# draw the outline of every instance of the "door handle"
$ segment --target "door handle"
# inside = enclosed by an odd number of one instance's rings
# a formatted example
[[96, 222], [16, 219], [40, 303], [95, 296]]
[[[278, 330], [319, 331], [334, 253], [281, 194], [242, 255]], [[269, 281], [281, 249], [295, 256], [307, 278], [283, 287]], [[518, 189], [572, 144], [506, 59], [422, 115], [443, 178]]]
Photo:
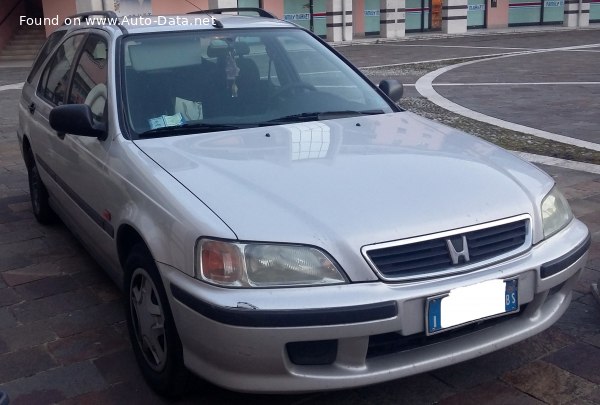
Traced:
[[28, 108], [30, 113], [33, 114], [34, 114], [34, 113], [36, 109], [36, 104], [32, 102], [29, 106]]

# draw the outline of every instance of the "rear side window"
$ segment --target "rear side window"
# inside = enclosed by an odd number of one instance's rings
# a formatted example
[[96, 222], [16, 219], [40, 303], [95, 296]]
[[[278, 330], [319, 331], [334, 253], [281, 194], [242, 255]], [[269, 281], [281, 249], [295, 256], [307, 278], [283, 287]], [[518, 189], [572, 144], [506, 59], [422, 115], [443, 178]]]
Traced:
[[83, 34], [73, 36], [64, 41], [62, 45], [60, 45], [43, 71], [38, 90], [39, 96], [56, 105], [61, 105], [65, 103], [65, 97], [71, 68], [79, 46], [84, 38]]
[[29, 74], [27, 78], [27, 82], [31, 83], [33, 79], [43, 64], [50, 53], [56, 46], [64, 36], [66, 33], [66, 31], [57, 31], [50, 35], [45, 43], [39, 52], [37, 57]]

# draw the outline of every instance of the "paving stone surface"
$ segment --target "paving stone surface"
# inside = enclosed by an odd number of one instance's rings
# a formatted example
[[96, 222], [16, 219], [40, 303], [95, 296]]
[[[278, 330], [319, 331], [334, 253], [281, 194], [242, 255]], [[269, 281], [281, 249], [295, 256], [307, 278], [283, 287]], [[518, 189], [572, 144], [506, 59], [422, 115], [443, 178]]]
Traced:
[[541, 361], [535, 361], [524, 366], [518, 369], [505, 374], [500, 378], [505, 382], [510, 384], [521, 391], [550, 404], [561, 404], [580, 397], [589, 396], [595, 389], [597, 385], [583, 378], [568, 372], [557, 366]]
[[[155, 395], [142, 379], [129, 344], [124, 320], [122, 295], [71, 234], [60, 224], [45, 227], [38, 225], [31, 214], [26, 173], [15, 137], [19, 91], [0, 91], [0, 389], [9, 392], [13, 404], [161, 404], [167, 402]], [[530, 339], [486, 356], [429, 373], [360, 389], [307, 395], [253, 395], [233, 393], [195, 380], [190, 394], [175, 403], [266, 404], [435, 404], [600, 404], [600, 307], [591, 295], [589, 284], [600, 281], [600, 175], [552, 167], [542, 167], [551, 174], [570, 200], [575, 214], [589, 225], [593, 238], [589, 263], [576, 287], [571, 306], [555, 326]], [[0, 69], [0, 85], [24, 81], [25, 69]], [[364, 57], [367, 48], [345, 50], [351, 57], [376, 62], [379, 56]], [[508, 43], [518, 43], [517, 38], [510, 37]], [[399, 59], [405, 49], [395, 50]], [[431, 55], [423, 54], [421, 60], [431, 59]], [[425, 72], [410, 72], [416, 78]], [[417, 57], [412, 49], [408, 59]], [[542, 41], [539, 46], [555, 46]], [[560, 40], [568, 43], [569, 35]], [[442, 40], [439, 44], [455, 42]]]

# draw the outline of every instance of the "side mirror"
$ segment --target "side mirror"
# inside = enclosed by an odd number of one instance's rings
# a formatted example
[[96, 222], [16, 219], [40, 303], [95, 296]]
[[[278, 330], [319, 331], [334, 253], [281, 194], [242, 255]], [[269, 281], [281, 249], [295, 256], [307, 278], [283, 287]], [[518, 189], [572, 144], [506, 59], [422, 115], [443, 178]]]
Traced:
[[403, 92], [403, 85], [399, 81], [395, 80], [383, 80], [379, 83], [379, 87], [392, 101], [396, 102], [402, 98]]
[[65, 134], [66, 133], [83, 136], [91, 137], [104, 138], [106, 134], [106, 130], [105, 126], [94, 123], [93, 116], [90, 106], [83, 104], [69, 104], [55, 107], [50, 111], [49, 120], [50, 126], [59, 133]]

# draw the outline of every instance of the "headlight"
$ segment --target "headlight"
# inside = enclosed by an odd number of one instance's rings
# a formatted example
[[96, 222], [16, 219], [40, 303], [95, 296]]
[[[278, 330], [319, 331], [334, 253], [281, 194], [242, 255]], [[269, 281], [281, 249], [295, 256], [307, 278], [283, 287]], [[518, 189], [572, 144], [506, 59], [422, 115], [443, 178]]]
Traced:
[[201, 239], [198, 244], [197, 255], [198, 277], [213, 284], [231, 287], [262, 287], [337, 284], [345, 282], [345, 278], [327, 254], [315, 248], [307, 246], [280, 244], [246, 243], [237, 243], [205, 239]]
[[541, 206], [543, 226], [544, 237], [548, 238], [564, 228], [572, 219], [573, 215], [569, 205], [566, 199], [555, 185], [543, 200]]

